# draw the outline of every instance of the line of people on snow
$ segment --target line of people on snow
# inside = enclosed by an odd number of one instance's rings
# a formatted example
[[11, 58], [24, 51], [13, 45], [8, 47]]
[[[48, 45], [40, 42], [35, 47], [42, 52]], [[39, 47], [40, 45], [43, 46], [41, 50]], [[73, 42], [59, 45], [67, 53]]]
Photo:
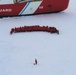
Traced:
[[42, 26], [37, 25], [35, 26], [28, 26], [16, 27], [11, 29], [10, 34], [18, 32], [25, 32], [38, 31], [44, 31], [52, 33], [56, 33], [59, 34], [59, 30], [58, 30], [54, 27]]

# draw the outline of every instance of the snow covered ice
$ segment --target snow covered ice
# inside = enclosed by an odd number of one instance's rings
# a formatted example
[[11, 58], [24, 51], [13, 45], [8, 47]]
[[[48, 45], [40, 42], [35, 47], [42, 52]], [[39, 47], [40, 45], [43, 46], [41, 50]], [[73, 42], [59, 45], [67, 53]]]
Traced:
[[[34, 15], [28, 16], [16, 17], [0, 18], [0, 75], [76, 75], [76, 24], [76, 7], [75, 9], [76, 1], [74, 0], [70, 0], [69, 7], [65, 11], [58, 13], [48, 14]], [[15, 33], [11, 35], [10, 36], [10, 32], [11, 28], [16, 27], [23, 26], [25, 25], [30, 26], [34, 25], [49, 26], [53, 26], [57, 28], [60, 32], [60, 34], [59, 35], [55, 34], [51, 34], [46, 32], [27, 32]], [[33, 65], [34, 63], [34, 59], [36, 58], [38, 60], [38, 64], [37, 65]]]

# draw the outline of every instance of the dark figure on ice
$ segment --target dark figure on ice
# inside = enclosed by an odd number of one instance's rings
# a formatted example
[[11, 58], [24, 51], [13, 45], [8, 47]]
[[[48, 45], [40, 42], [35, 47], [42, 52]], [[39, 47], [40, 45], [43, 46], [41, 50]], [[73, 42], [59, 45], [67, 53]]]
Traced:
[[37, 65], [37, 59], [35, 59], [34, 65]]

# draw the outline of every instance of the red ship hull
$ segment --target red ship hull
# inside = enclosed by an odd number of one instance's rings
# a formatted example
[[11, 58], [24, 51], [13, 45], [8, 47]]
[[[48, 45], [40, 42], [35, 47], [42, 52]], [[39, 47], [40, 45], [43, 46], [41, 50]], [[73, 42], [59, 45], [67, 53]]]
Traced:
[[35, 1], [31, 2], [33, 1], [29, 2], [26, 2], [14, 3], [9, 4], [11, 3], [6, 4], [8, 3], [4, 4], [0, 4], [0, 16], [12, 16], [23, 15], [36, 14], [45, 13], [49, 13], [54, 12], [61, 11], [65, 10], [68, 6], [69, 2], [69, 0], [44, 0], [40, 1]]

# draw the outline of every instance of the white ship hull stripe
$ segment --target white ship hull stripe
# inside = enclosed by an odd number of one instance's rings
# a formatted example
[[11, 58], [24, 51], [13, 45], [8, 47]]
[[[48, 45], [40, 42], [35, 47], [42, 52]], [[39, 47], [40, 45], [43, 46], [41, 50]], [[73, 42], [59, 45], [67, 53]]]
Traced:
[[23, 13], [29, 5], [30, 3], [31, 2], [27, 2], [27, 4], [25, 6], [19, 14], [20, 15], [24, 14]]
[[37, 1], [35, 2], [28, 2], [26, 6], [25, 4], [25, 6], [22, 10], [19, 15], [27, 14], [31, 14], [35, 13], [35, 12], [42, 2], [43, 1]]

